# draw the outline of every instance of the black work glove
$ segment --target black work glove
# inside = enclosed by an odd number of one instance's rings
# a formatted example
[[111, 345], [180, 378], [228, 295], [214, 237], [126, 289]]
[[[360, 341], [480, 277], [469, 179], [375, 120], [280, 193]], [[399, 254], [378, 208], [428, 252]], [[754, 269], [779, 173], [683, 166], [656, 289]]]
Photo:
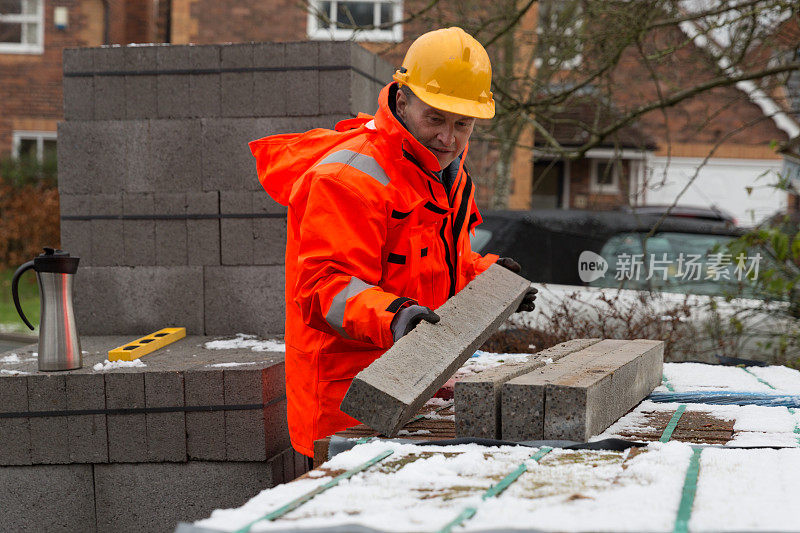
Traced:
[[515, 273], [519, 273], [521, 270], [521, 266], [513, 259], [509, 257], [501, 257], [495, 262], [499, 265]]
[[415, 328], [423, 319], [430, 323], [434, 324], [439, 322], [441, 317], [427, 307], [418, 305], [411, 305], [397, 312], [391, 322], [391, 329], [393, 336], [395, 342]]
[[535, 288], [531, 287], [524, 295], [522, 300], [516, 312], [520, 312], [524, 311], [529, 312], [535, 310], [535, 301], [538, 290]]

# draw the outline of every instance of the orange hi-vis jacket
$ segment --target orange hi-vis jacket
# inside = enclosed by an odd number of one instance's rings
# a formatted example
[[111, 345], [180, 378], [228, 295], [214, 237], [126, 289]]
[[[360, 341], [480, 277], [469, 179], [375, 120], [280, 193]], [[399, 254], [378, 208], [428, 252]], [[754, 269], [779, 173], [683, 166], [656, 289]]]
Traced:
[[293, 448], [306, 455], [313, 456], [313, 441], [359, 423], [338, 408], [354, 376], [394, 344], [390, 323], [398, 310], [414, 303], [436, 309], [498, 258], [493, 255], [481, 256], [471, 250], [469, 234], [481, 221], [474, 199], [474, 185], [462, 163], [449, 193], [434, 172], [439, 170], [438, 160], [401, 125], [388, 106], [388, 97], [396, 91], [396, 84], [389, 84], [379, 94], [379, 109], [374, 118], [363, 114], [336, 124], [336, 130], [316, 129], [304, 133], [269, 136], [250, 143], [261, 184], [274, 200], [288, 206], [286, 262], [286, 355], [285, 362], [288, 422]]

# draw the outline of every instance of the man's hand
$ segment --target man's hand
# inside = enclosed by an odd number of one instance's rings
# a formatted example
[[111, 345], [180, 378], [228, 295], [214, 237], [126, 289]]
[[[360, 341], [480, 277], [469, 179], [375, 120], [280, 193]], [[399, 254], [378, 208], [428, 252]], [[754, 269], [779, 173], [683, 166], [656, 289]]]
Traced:
[[412, 305], [398, 311], [392, 320], [391, 327], [393, 338], [395, 342], [407, 334], [412, 330], [423, 320], [433, 324], [438, 323], [441, 317], [427, 307], [418, 305]]
[[525, 294], [516, 312], [523, 312], [521, 311], [529, 312], [535, 310], [535, 301], [538, 290], [535, 288], [531, 287]]
[[521, 266], [513, 259], [509, 257], [501, 257], [497, 259], [496, 263], [501, 266], [515, 273], [519, 273], [521, 270]]

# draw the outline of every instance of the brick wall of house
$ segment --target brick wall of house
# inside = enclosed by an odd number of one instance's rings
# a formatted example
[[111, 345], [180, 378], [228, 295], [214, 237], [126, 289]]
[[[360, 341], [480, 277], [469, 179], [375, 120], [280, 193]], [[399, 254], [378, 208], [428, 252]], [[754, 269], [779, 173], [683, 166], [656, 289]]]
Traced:
[[571, 208], [601, 210], [610, 209], [629, 204], [629, 181], [628, 176], [630, 169], [628, 161], [621, 161], [621, 175], [619, 181], [619, 192], [615, 194], [599, 194], [592, 191], [590, 183], [591, 181], [592, 161], [588, 159], [583, 159], [571, 162], [570, 174], [571, 178], [570, 185], [569, 200]]
[[[57, 123], [63, 119], [62, 84], [62, 50], [66, 47], [98, 46], [104, 43], [105, 34], [103, 23], [104, 13], [102, 0], [44, 0], [44, 54], [0, 54], [0, 150], [0, 158], [9, 155], [12, 149], [13, 131], [56, 131]], [[110, 0], [108, 14], [111, 22], [108, 32], [109, 42], [119, 44], [134, 42], [149, 42], [154, 36], [155, 19], [152, 8], [153, 0]], [[55, 6], [68, 8], [68, 25], [66, 30], [57, 30], [54, 25], [53, 15]]]

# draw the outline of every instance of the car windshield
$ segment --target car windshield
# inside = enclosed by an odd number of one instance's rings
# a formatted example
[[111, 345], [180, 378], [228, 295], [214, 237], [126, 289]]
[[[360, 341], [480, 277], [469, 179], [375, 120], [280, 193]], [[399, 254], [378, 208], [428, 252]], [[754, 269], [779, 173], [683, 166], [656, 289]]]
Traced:
[[766, 267], [765, 254], [754, 252], [733, 257], [725, 246], [735, 238], [731, 236], [669, 232], [657, 233], [645, 240], [646, 233], [630, 233], [615, 234], [604, 245], [600, 254], [609, 266], [604, 276], [589, 283], [595, 287], [610, 287], [722, 296], [729, 295], [748, 297], [758, 297], [753, 283], [749, 278], [757, 277]]

